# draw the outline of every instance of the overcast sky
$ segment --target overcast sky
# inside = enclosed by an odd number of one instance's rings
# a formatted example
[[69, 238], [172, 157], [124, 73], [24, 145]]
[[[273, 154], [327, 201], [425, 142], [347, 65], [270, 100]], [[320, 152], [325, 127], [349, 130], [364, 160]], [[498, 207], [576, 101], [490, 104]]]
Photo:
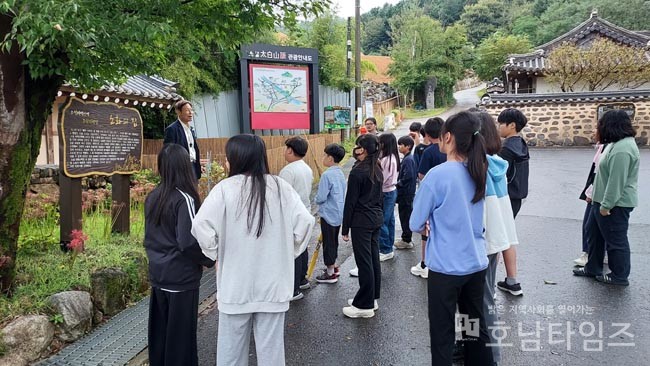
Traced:
[[[333, 7], [338, 5], [338, 15], [343, 18], [354, 17], [355, 13], [355, 0], [332, 0]], [[363, 14], [376, 7], [382, 7], [385, 3], [391, 4], [395, 4], [401, 0], [360, 0], [361, 14]]]

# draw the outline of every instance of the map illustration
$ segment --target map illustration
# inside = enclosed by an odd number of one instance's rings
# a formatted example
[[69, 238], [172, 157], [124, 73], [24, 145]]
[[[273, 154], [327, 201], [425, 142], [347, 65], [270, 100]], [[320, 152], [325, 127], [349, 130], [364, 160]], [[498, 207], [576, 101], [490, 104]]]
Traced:
[[257, 113], [264, 112], [303, 113], [308, 113], [308, 101], [307, 97], [308, 93], [307, 70], [295, 68], [277, 68], [253, 67], [252, 74], [254, 106], [253, 111]]

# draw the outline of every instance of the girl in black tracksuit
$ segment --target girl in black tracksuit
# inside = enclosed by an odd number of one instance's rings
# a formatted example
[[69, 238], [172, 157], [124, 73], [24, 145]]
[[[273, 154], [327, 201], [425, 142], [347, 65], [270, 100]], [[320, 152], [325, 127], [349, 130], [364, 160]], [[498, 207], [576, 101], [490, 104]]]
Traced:
[[145, 235], [144, 244], [149, 262], [149, 278], [151, 287], [148, 335], [150, 366], [185, 365], [194, 366], [198, 365], [197, 347], [197, 322], [200, 281], [204, 266], [213, 267], [215, 262], [204, 256], [196, 240], [191, 234], [192, 220], [200, 204], [199, 196], [196, 187], [196, 180], [187, 151], [178, 144], [166, 144], [158, 155], [158, 167], [161, 177], [161, 183], [148, 196], [145, 202]]
[[360, 288], [356, 295], [343, 310], [345, 315], [353, 318], [374, 316], [375, 300], [380, 297], [381, 271], [379, 259], [379, 234], [383, 219], [383, 197], [382, 190], [383, 176], [378, 162], [379, 148], [379, 142], [376, 136], [368, 134], [360, 136], [352, 153], [358, 161], [351, 171], [348, 180], [348, 186], [345, 201], [342, 228], [342, 234], [345, 241], [349, 240], [350, 230], [352, 235], [352, 245], [356, 263], [359, 271], [359, 282]]

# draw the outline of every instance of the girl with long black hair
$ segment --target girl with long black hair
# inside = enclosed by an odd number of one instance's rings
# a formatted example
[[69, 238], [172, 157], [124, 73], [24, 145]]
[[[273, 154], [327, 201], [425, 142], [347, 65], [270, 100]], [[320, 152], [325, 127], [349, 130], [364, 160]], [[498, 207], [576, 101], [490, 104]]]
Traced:
[[395, 218], [394, 211], [397, 195], [396, 185], [400, 167], [400, 162], [396, 138], [394, 134], [390, 133], [384, 133], [379, 136], [380, 152], [380, 164], [382, 169], [383, 179], [382, 191], [383, 193], [383, 222], [380, 233], [380, 262], [394, 258], [394, 251], [393, 247], [395, 239]]
[[360, 287], [355, 297], [347, 302], [349, 306], [343, 308], [344, 315], [353, 318], [368, 318], [374, 316], [374, 312], [378, 307], [376, 300], [380, 298], [381, 276], [381, 268], [379, 260], [379, 234], [383, 219], [382, 207], [383, 199], [382, 194], [383, 174], [378, 161], [379, 155], [379, 139], [370, 133], [359, 137], [353, 150], [353, 154], [357, 161], [349, 174], [347, 191], [345, 200], [342, 227], [341, 233], [344, 241], [349, 241], [351, 232], [353, 252], [358, 270], [359, 282]]
[[[441, 151], [447, 154], [447, 161], [431, 169], [421, 183], [415, 198], [410, 224], [411, 230], [415, 232], [431, 231], [427, 242], [425, 263], [428, 269], [428, 300], [432, 365], [452, 365], [452, 357], [455, 334], [455, 316], [457, 304], [465, 325], [464, 339], [471, 339], [465, 343], [465, 365], [493, 365], [492, 352], [485, 346], [489, 339], [483, 312], [483, 295], [486, 269], [488, 265], [483, 228], [484, 200], [486, 192], [487, 159], [484, 139], [480, 132], [480, 120], [471, 112], [461, 112], [449, 118], [443, 126], [441, 134]], [[468, 331], [476, 329], [477, 321], [480, 334]]]
[[214, 262], [202, 254], [197, 242], [191, 233], [192, 220], [200, 204], [199, 195], [196, 188], [197, 181], [186, 149], [176, 144], [165, 144], [158, 156], [158, 168], [161, 179], [160, 183], [147, 197], [145, 203], [145, 233], [144, 244], [149, 262], [149, 279], [151, 286], [148, 339], [150, 364], [154, 366], [167, 365], [197, 365], [197, 323], [199, 292], [199, 287], [203, 266], [213, 267]]
[[218, 184], [212, 190], [194, 219], [192, 232], [196, 237], [205, 255], [217, 261], [217, 297], [219, 313], [219, 323], [217, 347], [217, 365], [247, 365], [251, 327], [254, 331], [258, 362], [268, 365], [284, 365], [284, 317], [293, 294], [294, 259], [304, 251], [310, 239], [315, 221], [297, 193], [288, 183], [269, 173], [265, 144], [259, 136], [247, 134], [231, 137], [226, 144], [227, 168], [230, 176]]

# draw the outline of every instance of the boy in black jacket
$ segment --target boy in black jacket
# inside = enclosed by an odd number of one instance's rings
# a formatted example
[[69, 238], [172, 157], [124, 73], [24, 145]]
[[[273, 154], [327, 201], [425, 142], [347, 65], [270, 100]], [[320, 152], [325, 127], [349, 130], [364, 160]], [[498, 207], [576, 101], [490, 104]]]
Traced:
[[396, 186], [397, 188], [397, 199], [398, 209], [402, 230], [401, 240], [394, 243], [394, 246], [398, 249], [409, 249], [413, 248], [412, 237], [412, 233], [409, 226], [409, 222], [413, 207], [413, 202], [415, 194], [417, 178], [417, 169], [414, 158], [411, 152], [414, 146], [414, 140], [409, 136], [403, 136], [398, 141], [398, 148], [400, 153], [404, 156], [400, 165], [400, 169]]
[[[523, 113], [517, 109], [509, 108], [500, 113], [497, 120], [499, 124], [499, 134], [504, 139], [499, 156], [508, 162], [508, 170], [506, 175], [508, 184], [508, 192], [514, 216], [516, 217], [521, 207], [522, 199], [526, 198], [528, 193], [529, 161], [529, 154], [526, 142], [520, 135], [520, 131], [527, 125], [527, 119]], [[511, 294], [517, 296], [524, 295], [521, 286], [516, 279], [517, 272], [516, 257], [516, 246], [512, 246], [503, 252], [504, 261], [507, 275], [506, 279], [497, 283], [498, 288]]]

